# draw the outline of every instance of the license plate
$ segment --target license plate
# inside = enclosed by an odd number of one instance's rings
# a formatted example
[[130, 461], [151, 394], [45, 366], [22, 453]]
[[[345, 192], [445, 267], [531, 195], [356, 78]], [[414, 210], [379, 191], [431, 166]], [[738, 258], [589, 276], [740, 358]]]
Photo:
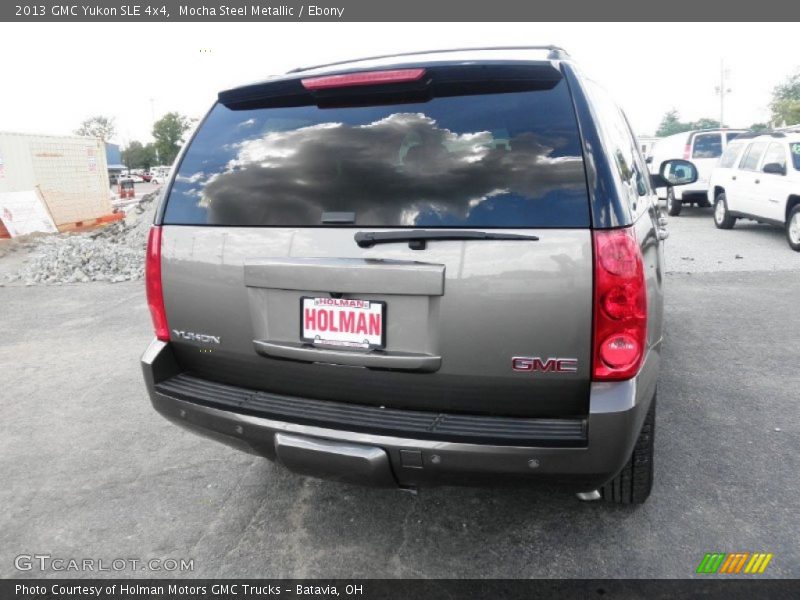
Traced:
[[334, 298], [301, 297], [301, 315], [300, 336], [302, 340], [313, 344], [365, 349], [384, 348], [386, 339], [385, 326], [386, 303], [366, 300]]

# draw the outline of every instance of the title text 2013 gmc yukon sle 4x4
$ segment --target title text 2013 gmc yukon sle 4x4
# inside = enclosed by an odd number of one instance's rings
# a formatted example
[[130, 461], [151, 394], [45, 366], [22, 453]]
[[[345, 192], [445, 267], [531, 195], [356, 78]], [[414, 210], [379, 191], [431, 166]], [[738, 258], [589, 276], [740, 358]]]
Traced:
[[301, 70], [222, 93], [180, 156], [149, 236], [146, 283], [156, 336], [141, 360], [154, 408], [179, 425], [277, 461], [296, 472], [363, 483], [403, 487], [507, 479], [555, 481], [618, 503], [642, 503], [651, 490], [656, 387], [662, 336], [662, 231], [651, 180], [625, 116], [600, 88], [581, 76], [563, 51], [549, 47], [434, 52], [374, 58]]

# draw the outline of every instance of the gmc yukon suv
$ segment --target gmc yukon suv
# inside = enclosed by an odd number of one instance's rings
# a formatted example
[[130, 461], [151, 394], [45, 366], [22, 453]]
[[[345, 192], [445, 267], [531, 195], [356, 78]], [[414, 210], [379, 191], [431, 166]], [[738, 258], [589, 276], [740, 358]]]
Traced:
[[299, 70], [258, 83], [222, 92], [177, 161], [150, 234], [146, 263], [147, 296], [157, 336], [142, 358], [145, 381], [155, 410], [179, 425], [274, 460], [299, 473], [369, 484], [404, 487], [510, 479], [557, 482], [583, 494], [620, 503], [643, 503], [652, 489], [656, 386], [662, 342], [663, 230], [652, 185], [667, 185], [667, 173], [682, 173], [686, 184], [697, 178], [691, 164], [667, 160], [652, 181], [624, 114], [599, 86], [581, 76], [567, 55], [555, 46], [444, 51], [372, 58]]

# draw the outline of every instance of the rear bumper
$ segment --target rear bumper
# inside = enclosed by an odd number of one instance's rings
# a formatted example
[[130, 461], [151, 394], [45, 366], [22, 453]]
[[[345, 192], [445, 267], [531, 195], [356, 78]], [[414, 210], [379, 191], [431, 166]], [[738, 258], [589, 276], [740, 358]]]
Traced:
[[[180, 373], [168, 342], [153, 341], [141, 359], [144, 376], [153, 407], [166, 418], [183, 427], [231, 446], [275, 460], [298, 473], [363, 484], [410, 487], [437, 484], [464, 484], [503, 480], [541, 480], [585, 490], [597, 488], [615, 476], [625, 464], [632, 450], [655, 390], [659, 357], [658, 351], [649, 352], [639, 377], [625, 382], [592, 384], [589, 416], [580, 422], [580, 430], [552, 421], [530, 424], [531, 420], [520, 419], [520, 424], [511, 423], [507, 440], [495, 435], [494, 443], [477, 443], [452, 439], [481, 439], [482, 432], [473, 423], [466, 429], [475, 437], [456, 436], [426, 432], [417, 436], [387, 435], [385, 428], [370, 431], [369, 427], [324, 426], [308, 424], [301, 419], [277, 419], [237, 410], [236, 388], [229, 387], [217, 393], [227, 395], [227, 404], [208, 403], [208, 394], [199, 391], [195, 397], [185, 390], [179, 394], [165, 382], [177, 380]], [[525, 445], [519, 438], [521, 432], [532, 431], [537, 440], [536, 445]], [[416, 415], [409, 415], [408, 422], [413, 422]]]
[[676, 199], [691, 201], [696, 201], [707, 196], [708, 190], [708, 181], [704, 182], [698, 182], [695, 184], [687, 186], [677, 186], [673, 189]]

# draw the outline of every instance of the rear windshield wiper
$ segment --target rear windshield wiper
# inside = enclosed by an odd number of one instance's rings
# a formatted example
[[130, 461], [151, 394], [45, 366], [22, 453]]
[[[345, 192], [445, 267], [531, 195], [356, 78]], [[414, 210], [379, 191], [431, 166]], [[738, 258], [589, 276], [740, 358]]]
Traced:
[[427, 241], [479, 240], [515, 240], [538, 241], [538, 236], [510, 233], [475, 231], [431, 230], [412, 230], [410, 231], [371, 232], [360, 231], [354, 234], [354, 239], [360, 248], [369, 248], [377, 244], [395, 243], [408, 241], [409, 248], [416, 250], [425, 249]]

